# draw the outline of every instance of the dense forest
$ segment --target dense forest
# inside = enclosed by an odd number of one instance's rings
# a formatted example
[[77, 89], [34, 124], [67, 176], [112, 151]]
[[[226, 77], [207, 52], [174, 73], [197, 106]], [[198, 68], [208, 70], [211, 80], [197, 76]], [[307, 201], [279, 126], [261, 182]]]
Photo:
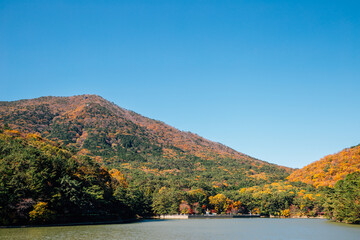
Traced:
[[[46, 223], [56, 221], [77, 221], [101, 218], [112, 219], [120, 216], [127, 218], [135, 216], [134, 206], [138, 206], [137, 212], [144, 214], [146, 210], [140, 210], [147, 204], [140, 204], [136, 201], [143, 201], [143, 196], [136, 191], [127, 190], [123, 175], [116, 170], [109, 171], [95, 163], [91, 158], [84, 156], [77, 156], [69, 150], [61, 147], [56, 143], [46, 140], [35, 134], [22, 134], [18, 131], [2, 129], [0, 135], [0, 219], [1, 225], [32, 223]], [[132, 200], [131, 204], [128, 199]]]
[[316, 187], [301, 182], [293, 183], [286, 181], [280, 181], [260, 186], [255, 186], [233, 190], [228, 190], [196, 182], [192, 183], [190, 188], [184, 188], [180, 183], [176, 184], [166, 179], [152, 179], [140, 181], [141, 177], [135, 175], [128, 179], [119, 170], [102, 167], [91, 158], [84, 155], [78, 155], [57, 143], [43, 138], [35, 134], [23, 134], [15, 130], [1, 128], [0, 133], [0, 190], [0, 220], [2, 225], [33, 224], [76, 221], [92, 220], [105, 220], [123, 218], [145, 217], [157, 214], [202, 214], [208, 211], [220, 214], [243, 214], [252, 213], [266, 216], [299, 217], [312, 217], [325, 215], [335, 220], [353, 223], [360, 223], [360, 172], [351, 173], [343, 180], [338, 181], [334, 188], [326, 187]]
[[194, 134], [180, 131], [161, 122], [146, 118], [138, 114], [121, 108], [97, 96], [89, 95], [71, 97], [50, 97], [12, 102], [0, 102], [0, 225], [35, 224], [92, 220], [111, 220], [144, 217], [160, 214], [203, 214], [207, 212], [222, 214], [260, 214], [266, 216], [293, 217], [307, 217], [326, 216], [334, 220], [350, 223], [360, 223], [360, 199], [359, 146], [346, 149], [337, 154], [327, 156], [323, 159], [302, 169], [296, 170], [261, 161], [238, 152], [218, 143], [212, 142]]

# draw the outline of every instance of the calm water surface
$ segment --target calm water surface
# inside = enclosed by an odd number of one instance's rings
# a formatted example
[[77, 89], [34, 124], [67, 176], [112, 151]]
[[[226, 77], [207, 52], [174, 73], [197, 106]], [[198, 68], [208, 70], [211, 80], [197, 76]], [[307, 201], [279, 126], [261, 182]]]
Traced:
[[256, 219], [199, 219], [177, 220], [151, 220], [128, 224], [101, 225], [83, 226], [49, 227], [25, 228], [0, 229], [0, 239], [45, 239], [49, 240], [91, 239], [164, 239], [251, 239], [258, 240], [307, 239], [346, 240], [360, 240], [360, 226], [333, 223], [326, 220], [316, 219], [278, 219], [258, 218]]

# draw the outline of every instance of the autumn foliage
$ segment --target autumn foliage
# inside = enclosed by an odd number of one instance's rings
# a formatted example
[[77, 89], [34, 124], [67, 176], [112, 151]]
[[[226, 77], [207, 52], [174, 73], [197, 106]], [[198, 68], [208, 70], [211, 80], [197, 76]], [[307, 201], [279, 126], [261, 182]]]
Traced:
[[125, 176], [140, 172], [150, 178], [163, 178], [182, 181], [186, 179], [194, 183], [205, 183], [220, 190], [235, 187], [249, 186], [264, 183], [269, 183], [275, 180], [284, 179], [292, 170], [288, 168], [258, 160], [221, 144], [207, 140], [193, 133], [181, 131], [162, 122], [144, 117], [136, 113], [122, 108], [96, 95], [82, 95], [69, 97], [48, 97], [10, 102], [0, 102], [0, 125], [9, 127], [9, 134], [16, 135], [18, 130], [24, 133], [31, 133], [35, 137], [41, 137], [52, 140], [61, 146], [73, 149], [77, 155], [88, 156], [98, 163], [110, 169], [116, 168], [122, 172]]
[[345, 149], [338, 153], [326, 156], [318, 161], [312, 163], [308, 165], [301, 169], [294, 171], [288, 178], [289, 181], [295, 182], [300, 181], [305, 183], [314, 185], [315, 187], [324, 186], [329, 186], [333, 187], [337, 181], [344, 179], [347, 175], [351, 173], [360, 171], [360, 145]]
[[[360, 146], [353, 147], [336, 154], [330, 155], [295, 172], [291, 169], [262, 161], [243, 154], [221, 144], [210, 141], [192, 133], [180, 131], [162, 122], [147, 118], [128, 110], [119, 107], [96, 95], [83, 95], [70, 97], [49, 97], [11, 102], [0, 102], [0, 223], [4, 225], [31, 223], [46, 223], [68, 217], [86, 219], [90, 217], [111, 216], [126, 218], [159, 214], [205, 214], [210, 212], [220, 214], [259, 214], [267, 216], [289, 217], [307, 217], [322, 216], [325, 212], [335, 220], [349, 222], [359, 222], [358, 209], [358, 196], [359, 176], [355, 173], [360, 171]], [[288, 175], [288, 181], [284, 181]]]

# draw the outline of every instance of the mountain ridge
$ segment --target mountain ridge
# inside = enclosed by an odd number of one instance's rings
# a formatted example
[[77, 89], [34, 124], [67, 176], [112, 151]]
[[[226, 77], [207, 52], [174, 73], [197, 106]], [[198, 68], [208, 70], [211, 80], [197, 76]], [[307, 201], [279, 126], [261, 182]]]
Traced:
[[[149, 118], [141, 115], [131, 110], [126, 109], [116, 105], [116, 104], [110, 102], [98, 95], [92, 94], [82, 94], [84, 95], [79, 95], [68, 97], [45, 96], [33, 99], [24, 99], [13, 101], [0, 101], [0, 107], [5, 104], [20, 103], [26, 103], [27, 101], [31, 102], [35, 101], [42, 102], [43, 100], [63, 98], [62, 99], [72, 98], [76, 99], [82, 98], [86, 100], [90, 98], [93, 101], [101, 101], [102, 103], [106, 102], [111, 103], [107, 105], [119, 109], [122, 113], [126, 117], [136, 123], [146, 127], [150, 129], [148, 121], [154, 121], [162, 125], [166, 128], [170, 129], [174, 129], [184, 134], [185, 138], [189, 136], [197, 138], [203, 141], [211, 142], [216, 145], [220, 148], [234, 154], [238, 154], [242, 156], [249, 156], [245, 154], [237, 151], [221, 143], [209, 140], [202, 137], [195, 133], [187, 131], [180, 130], [165, 123], [165, 122], [158, 120]], [[71, 116], [71, 113], [75, 113], [72, 111], [67, 111], [63, 114], [67, 114]], [[78, 111], [80, 109], [74, 109], [74, 111]], [[263, 161], [258, 159], [251, 157], [256, 160]]]
[[[131, 168], [152, 170], [149, 172], [159, 172], [164, 171], [168, 174], [176, 175], [178, 171], [189, 172], [189, 175], [208, 171], [215, 172], [226, 179], [228, 175], [234, 174], [247, 181], [268, 181], [280, 178], [290, 173], [292, 169], [263, 161], [239, 152], [225, 145], [208, 140], [196, 134], [179, 130], [161, 121], [145, 117], [133, 111], [125, 109], [97, 95], [84, 94], [70, 97], [55, 97], [51, 96], [7, 102], [0, 102], [0, 122], [20, 131], [32, 133], [39, 133], [46, 138], [57, 141], [66, 146], [79, 150], [79, 153], [93, 156], [99, 162], [114, 167], [120, 167], [125, 164], [135, 165]], [[219, 177], [216, 182], [219, 186], [221, 181]], [[237, 182], [233, 175], [233, 183]], [[219, 173], [220, 169], [224, 173]]]

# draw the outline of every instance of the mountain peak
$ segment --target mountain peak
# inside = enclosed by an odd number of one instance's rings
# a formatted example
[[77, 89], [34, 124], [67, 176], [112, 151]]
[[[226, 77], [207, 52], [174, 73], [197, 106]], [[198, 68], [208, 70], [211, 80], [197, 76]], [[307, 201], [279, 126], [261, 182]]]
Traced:
[[[122, 108], [97, 95], [85, 94], [68, 97], [45, 97], [4, 103], [0, 105], [0, 123], [7, 124], [12, 128], [27, 132], [36, 132], [49, 139], [60, 142], [65, 146], [77, 149], [81, 152], [87, 152], [90, 156], [95, 157], [103, 164], [120, 167], [124, 164], [132, 164], [137, 168], [158, 171], [170, 171], [174, 174], [181, 169], [185, 172], [195, 169], [201, 173], [206, 169], [210, 171], [220, 171], [222, 175], [232, 172], [232, 174], [241, 174], [243, 178], [266, 181], [279, 176], [271, 172], [277, 172], [284, 177], [291, 169], [264, 162], [234, 150], [222, 144], [211, 141], [190, 132], [184, 132], [162, 122], [145, 117], [137, 113]], [[263, 171], [269, 172], [264, 176]]]

